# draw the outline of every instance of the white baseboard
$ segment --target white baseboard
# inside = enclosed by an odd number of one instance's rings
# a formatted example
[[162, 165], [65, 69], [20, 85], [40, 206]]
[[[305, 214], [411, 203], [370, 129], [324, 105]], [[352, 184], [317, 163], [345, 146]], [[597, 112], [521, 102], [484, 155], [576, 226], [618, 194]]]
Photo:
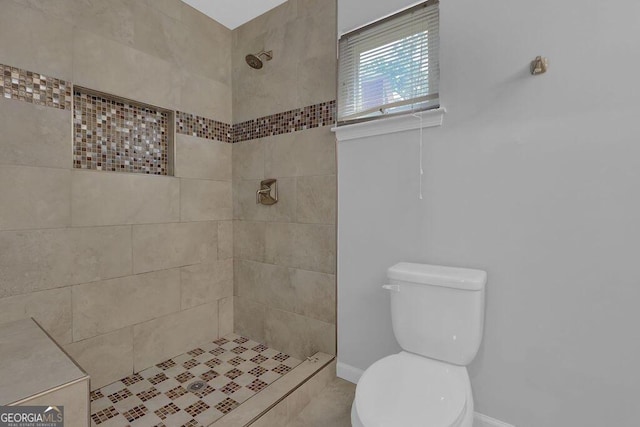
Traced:
[[341, 378], [352, 383], [357, 384], [364, 371], [362, 370], [346, 364], [342, 362], [338, 361], [337, 364], [336, 373], [337, 377]]
[[474, 420], [473, 427], [515, 427], [515, 426], [476, 412], [474, 414]]

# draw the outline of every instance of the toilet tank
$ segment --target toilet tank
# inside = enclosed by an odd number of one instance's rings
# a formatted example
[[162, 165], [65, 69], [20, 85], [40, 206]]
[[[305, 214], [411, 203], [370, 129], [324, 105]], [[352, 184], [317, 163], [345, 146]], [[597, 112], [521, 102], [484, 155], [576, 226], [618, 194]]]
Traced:
[[384, 287], [390, 290], [391, 298], [391, 313], [394, 334], [400, 346], [406, 351], [457, 365], [466, 366], [473, 360], [478, 350], [482, 339], [484, 322], [485, 289], [487, 275], [485, 271], [423, 264], [399, 263], [388, 269], [388, 277], [391, 284]]

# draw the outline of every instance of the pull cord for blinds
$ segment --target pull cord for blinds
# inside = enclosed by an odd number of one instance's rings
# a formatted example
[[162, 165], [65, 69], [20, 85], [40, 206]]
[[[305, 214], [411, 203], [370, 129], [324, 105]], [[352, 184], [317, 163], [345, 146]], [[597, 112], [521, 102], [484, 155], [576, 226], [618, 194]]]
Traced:
[[416, 114], [411, 114], [415, 117], [420, 119], [420, 123], [419, 146], [419, 199], [423, 201], [423, 177], [424, 173], [423, 166], [423, 119], [422, 115]]

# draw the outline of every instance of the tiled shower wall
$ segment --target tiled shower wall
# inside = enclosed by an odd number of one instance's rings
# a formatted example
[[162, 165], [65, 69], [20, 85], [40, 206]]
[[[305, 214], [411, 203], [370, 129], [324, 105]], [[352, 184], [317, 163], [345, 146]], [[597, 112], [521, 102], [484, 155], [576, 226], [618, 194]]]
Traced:
[[[72, 163], [72, 110], [51, 103], [42, 105], [2, 97], [0, 107], [0, 322], [33, 315], [91, 375], [93, 389], [233, 331], [233, 306], [231, 145], [221, 136], [218, 141], [177, 133], [175, 177], [79, 170]], [[178, 0], [50, 1], [0, 0], [0, 63], [62, 79], [84, 87], [226, 123], [231, 123], [231, 32]]]
[[[330, 129], [331, 120], [319, 119], [319, 127], [287, 133], [262, 133], [253, 119], [322, 103], [330, 109], [335, 98], [336, 42], [336, 2], [323, 0], [291, 0], [233, 31], [233, 106], [234, 122], [245, 126], [252, 139], [237, 135], [239, 142], [233, 144], [234, 227], [234, 299], [236, 332], [260, 341], [300, 358], [308, 356], [317, 351], [335, 354], [336, 182], [335, 138]], [[255, 205], [255, 192], [261, 179], [277, 177], [279, 202], [272, 206]], [[263, 50], [273, 50], [274, 58], [258, 71], [247, 66], [243, 56]], [[297, 123], [294, 113], [281, 118], [290, 123]], [[236, 125], [236, 132], [243, 132], [242, 126]]]

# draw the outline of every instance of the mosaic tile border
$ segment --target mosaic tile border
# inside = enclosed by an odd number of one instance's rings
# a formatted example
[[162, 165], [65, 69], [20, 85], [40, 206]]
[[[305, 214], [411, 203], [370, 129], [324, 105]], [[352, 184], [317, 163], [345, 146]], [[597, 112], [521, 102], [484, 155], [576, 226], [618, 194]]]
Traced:
[[211, 119], [180, 111], [176, 111], [176, 133], [229, 143], [233, 143], [233, 126], [229, 124]]
[[71, 110], [71, 82], [55, 78], [38, 73], [6, 65], [0, 64], [0, 92], [4, 98], [18, 100], [49, 107], [66, 110]]
[[334, 100], [270, 115], [239, 123], [233, 126], [233, 143], [239, 142], [310, 129], [334, 124], [336, 119], [336, 101]]
[[[234, 124], [227, 123], [185, 112], [154, 107], [161, 111], [174, 112], [175, 120], [175, 133], [228, 143], [234, 143], [305, 130], [334, 124], [336, 119], [336, 100], [331, 100]], [[4, 98], [18, 100], [40, 105], [66, 110], [72, 110], [72, 101], [74, 94], [72, 83], [67, 81], [11, 66], [0, 64], [0, 93]], [[147, 107], [144, 103], [132, 100], [124, 100], [133, 104]], [[109, 99], [123, 100], [121, 97], [102, 94]], [[76, 158], [73, 165], [76, 167]]]

